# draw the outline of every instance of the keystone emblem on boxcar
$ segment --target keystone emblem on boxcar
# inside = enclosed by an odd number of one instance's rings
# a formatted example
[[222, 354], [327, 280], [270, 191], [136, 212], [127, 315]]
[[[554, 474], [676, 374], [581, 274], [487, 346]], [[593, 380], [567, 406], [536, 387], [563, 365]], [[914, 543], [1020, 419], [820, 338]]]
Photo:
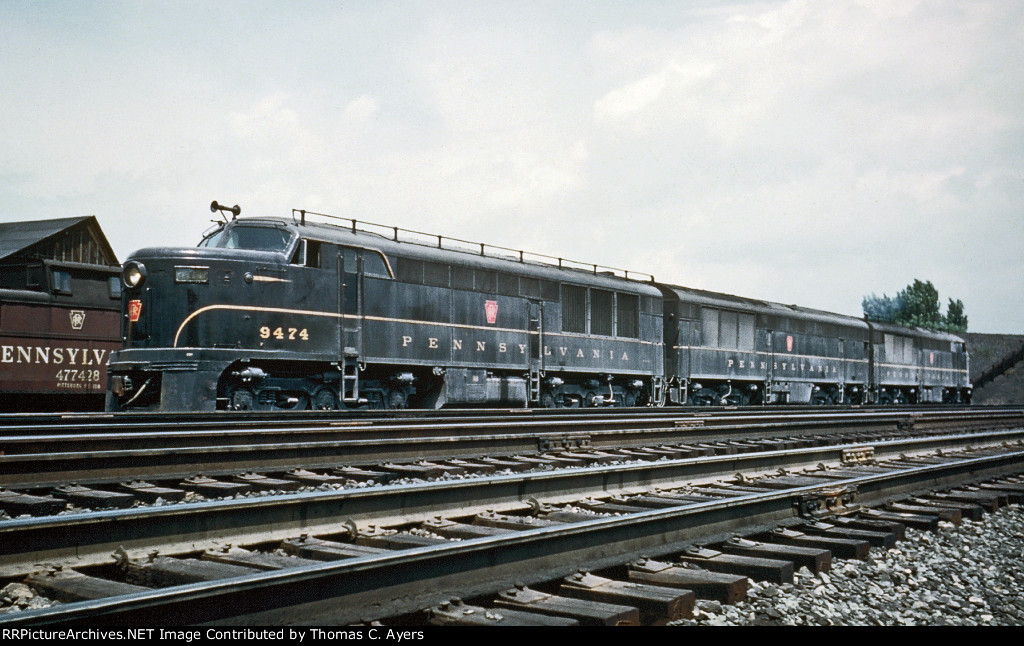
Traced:
[[495, 324], [497, 316], [498, 309], [498, 305], [497, 301], [487, 300], [485, 303], [485, 307], [486, 319], [488, 324]]
[[80, 330], [84, 327], [85, 311], [81, 310], [71, 310], [69, 314], [71, 326], [73, 330]]

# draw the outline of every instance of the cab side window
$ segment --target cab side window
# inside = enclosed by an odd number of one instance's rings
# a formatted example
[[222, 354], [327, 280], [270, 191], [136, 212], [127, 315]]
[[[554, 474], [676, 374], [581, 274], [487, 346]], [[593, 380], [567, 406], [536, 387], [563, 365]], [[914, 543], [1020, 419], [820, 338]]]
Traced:
[[321, 243], [318, 241], [309, 240], [306, 241], [305, 266], [313, 268], [321, 268]]
[[315, 268], [321, 268], [321, 242], [313, 240], [302, 239], [297, 246], [291, 262], [291, 264]]

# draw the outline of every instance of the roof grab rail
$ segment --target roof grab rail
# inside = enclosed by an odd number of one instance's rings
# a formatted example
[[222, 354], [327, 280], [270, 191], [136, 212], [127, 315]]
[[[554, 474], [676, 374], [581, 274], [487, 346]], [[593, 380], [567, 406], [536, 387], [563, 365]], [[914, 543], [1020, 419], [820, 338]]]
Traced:
[[381, 236], [400, 243], [412, 244], [468, 254], [534, 264], [545, 264], [568, 270], [582, 270], [595, 275], [607, 274], [639, 282], [655, 282], [654, 276], [646, 273], [572, 260], [554, 256], [483, 243], [476, 242], [387, 225], [327, 214], [308, 211], [304, 209], [292, 209], [293, 221], [299, 225], [306, 225], [308, 216], [326, 220], [319, 223], [358, 232], [363, 232]]

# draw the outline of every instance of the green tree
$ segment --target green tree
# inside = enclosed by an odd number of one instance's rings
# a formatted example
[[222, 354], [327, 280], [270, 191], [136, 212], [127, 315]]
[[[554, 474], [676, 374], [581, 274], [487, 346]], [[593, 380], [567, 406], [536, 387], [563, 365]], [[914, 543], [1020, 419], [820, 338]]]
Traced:
[[895, 297], [891, 298], [884, 294], [880, 298], [874, 294], [864, 297], [862, 304], [865, 319], [873, 321], [887, 322], [905, 326], [956, 332], [967, 332], [967, 317], [964, 312], [964, 306], [961, 300], [949, 299], [946, 316], [941, 315], [938, 291], [930, 281], [916, 280], [898, 293]]
[[903, 308], [903, 302], [899, 297], [891, 298], [884, 294], [880, 297], [872, 293], [871, 296], [865, 296], [862, 302], [862, 306], [865, 318], [869, 320], [883, 322], [894, 323], [898, 314]]
[[938, 291], [930, 281], [925, 282], [915, 279], [913, 284], [908, 286], [898, 294], [898, 298], [903, 299], [903, 307], [895, 318], [895, 322], [900, 325], [930, 329], [940, 329], [944, 327], [944, 321], [940, 311]]
[[962, 301], [958, 299], [955, 302], [951, 297], [948, 302], [946, 319], [947, 325], [947, 329], [952, 332], [967, 332], [968, 319], [964, 312], [964, 305]]

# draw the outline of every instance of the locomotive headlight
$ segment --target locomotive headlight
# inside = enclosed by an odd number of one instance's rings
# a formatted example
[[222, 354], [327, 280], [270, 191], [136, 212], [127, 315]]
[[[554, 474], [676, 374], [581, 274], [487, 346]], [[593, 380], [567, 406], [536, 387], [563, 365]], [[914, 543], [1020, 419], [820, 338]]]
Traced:
[[142, 263], [135, 261], [130, 261], [125, 266], [122, 273], [122, 278], [126, 287], [131, 288], [135, 288], [139, 287], [145, 282], [146, 276], [146, 268]]

